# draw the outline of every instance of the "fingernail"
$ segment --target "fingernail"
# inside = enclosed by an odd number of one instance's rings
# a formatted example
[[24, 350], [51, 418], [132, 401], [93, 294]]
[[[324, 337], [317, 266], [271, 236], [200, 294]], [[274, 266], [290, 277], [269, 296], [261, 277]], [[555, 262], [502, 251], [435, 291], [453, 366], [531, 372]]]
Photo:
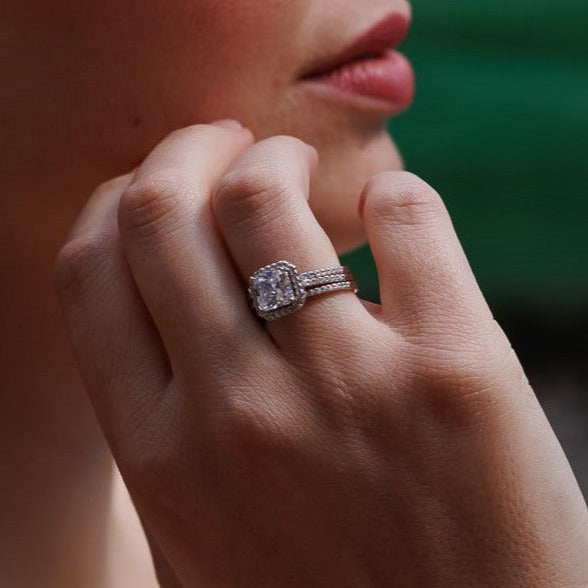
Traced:
[[236, 120], [232, 119], [223, 119], [210, 123], [210, 124], [227, 128], [237, 130], [243, 129], [243, 125]]
[[313, 160], [315, 166], [318, 165], [319, 157], [318, 151], [315, 147], [308, 143], [306, 143], [306, 146]]

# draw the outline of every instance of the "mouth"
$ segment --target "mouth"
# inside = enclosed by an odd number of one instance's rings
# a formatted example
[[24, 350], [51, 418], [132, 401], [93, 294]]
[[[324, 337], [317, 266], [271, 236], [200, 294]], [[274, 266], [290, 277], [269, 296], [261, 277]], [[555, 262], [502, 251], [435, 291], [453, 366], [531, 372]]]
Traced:
[[329, 57], [314, 65], [300, 77], [299, 81], [309, 88], [322, 94], [358, 102], [362, 106], [388, 115], [396, 113], [407, 108], [412, 103], [414, 92], [414, 74], [409, 61], [395, 49], [402, 41], [406, 35], [410, 26], [410, 18], [396, 13], [388, 16], [362, 34], [335, 56]]

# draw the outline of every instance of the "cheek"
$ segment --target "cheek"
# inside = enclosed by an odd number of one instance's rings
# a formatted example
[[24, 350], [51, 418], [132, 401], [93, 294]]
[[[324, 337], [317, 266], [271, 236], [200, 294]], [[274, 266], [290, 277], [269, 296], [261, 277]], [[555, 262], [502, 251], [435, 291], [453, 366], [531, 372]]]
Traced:
[[[103, 120], [87, 120], [88, 125], [99, 127], [97, 140], [103, 133], [104, 144], [97, 145], [106, 157], [120, 156], [119, 168], [142, 157], [146, 148], [150, 147], [170, 130], [197, 122], [232, 116], [238, 118], [256, 132], [261, 126], [259, 120], [272, 106], [296, 67], [285, 39], [293, 39], [303, 13], [303, 3], [292, 0], [266, 0], [176, 1], [140, 2], [110, 3], [111, 13], [106, 19], [107, 8], [95, 9], [93, 14], [83, 16], [84, 44], [87, 48], [84, 71], [93, 77], [85, 87], [91, 90], [85, 101], [87, 114]], [[106, 144], [114, 138], [119, 138], [120, 153], [114, 154]]]

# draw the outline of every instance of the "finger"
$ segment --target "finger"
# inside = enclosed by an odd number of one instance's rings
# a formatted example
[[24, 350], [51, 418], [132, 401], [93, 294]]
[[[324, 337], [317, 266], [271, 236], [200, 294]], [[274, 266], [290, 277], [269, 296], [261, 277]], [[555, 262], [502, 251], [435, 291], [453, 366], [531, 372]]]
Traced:
[[[312, 213], [308, 204], [310, 175], [318, 162], [315, 150], [296, 138], [281, 136], [268, 139], [253, 146], [238, 158], [226, 173], [213, 197], [213, 206], [220, 229], [245, 282], [260, 267], [282, 260], [293, 262], [301, 272], [326, 267], [339, 266], [339, 260], [332, 244]], [[342, 336], [348, 336], [353, 329], [353, 320], [365, 312], [357, 297], [346, 291], [308, 299], [302, 309], [293, 314], [268, 323], [267, 327], [282, 348], [299, 347], [301, 337], [307, 345], [330, 338], [337, 340], [340, 344]]]
[[161, 342], [134, 284], [121, 250], [117, 227], [117, 209], [120, 196], [131, 181], [131, 175], [126, 175], [102, 185], [92, 196], [78, 218], [58, 256], [55, 265], [56, 284], [80, 371], [102, 427], [116, 456], [131, 452], [132, 439], [151, 416], [169, 381], [169, 365]]
[[[242, 290], [223, 243], [215, 228], [210, 208], [210, 193], [232, 160], [254, 141], [251, 133], [241, 128], [213, 125], [192, 126], [173, 133], [160, 143], [139, 168], [133, 181], [122, 197], [119, 212], [119, 224], [121, 235], [134, 278], [165, 344], [175, 374], [210, 364], [205, 358], [222, 356], [225, 363], [232, 359], [231, 347], [250, 354], [256, 338], [249, 331], [262, 332], [252, 319], [242, 295]], [[201, 359], [196, 367], [195, 357]]]
[[379, 273], [383, 317], [395, 324], [397, 328], [446, 330], [448, 323], [453, 323], [491, 318], [489, 310], [479, 289], [445, 207], [439, 195], [421, 179], [407, 172], [385, 172], [375, 176], [367, 183], [360, 200], [360, 210]]

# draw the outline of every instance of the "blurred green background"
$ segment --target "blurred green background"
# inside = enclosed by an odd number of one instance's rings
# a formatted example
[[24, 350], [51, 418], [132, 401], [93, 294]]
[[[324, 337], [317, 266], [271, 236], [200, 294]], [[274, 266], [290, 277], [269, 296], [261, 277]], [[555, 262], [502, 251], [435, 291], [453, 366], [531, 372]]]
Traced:
[[[522, 310], [527, 313], [575, 315], [586, 312], [588, 286], [588, 0], [496, 0], [484, 3], [467, 0], [414, 0], [414, 26], [402, 49], [414, 64], [417, 77], [417, 96], [411, 111], [390, 122], [390, 130], [400, 147], [408, 169], [428, 180], [443, 196], [478, 280], [492, 307], [499, 312]], [[375, 275], [365, 249], [350, 256], [366, 296], [377, 297]]]
[[[508, 335], [588, 497], [588, 0], [495, 0], [486, 3], [469, 0], [414, 0], [414, 25], [403, 50], [412, 59], [417, 75], [417, 96], [413, 109], [390, 122], [389, 129], [400, 147], [408, 169], [423, 177], [442, 194], [482, 289], [496, 317]], [[356, 274], [363, 298], [378, 300], [377, 277], [369, 249], [364, 247], [343, 257]]]

